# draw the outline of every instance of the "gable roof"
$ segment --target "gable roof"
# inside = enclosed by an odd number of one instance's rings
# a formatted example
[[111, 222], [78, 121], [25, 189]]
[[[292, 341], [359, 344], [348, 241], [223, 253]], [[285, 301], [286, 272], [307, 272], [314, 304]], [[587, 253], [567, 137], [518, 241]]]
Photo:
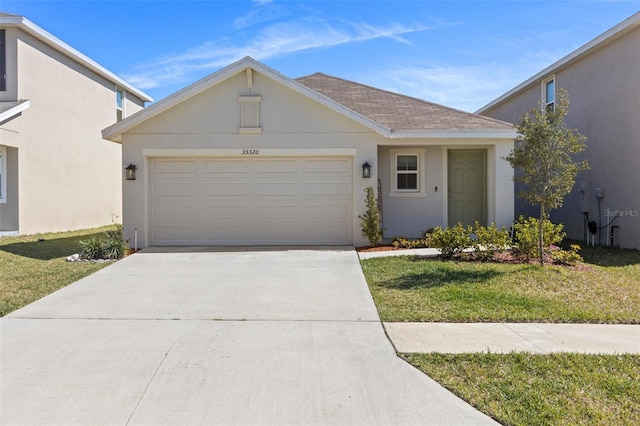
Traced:
[[513, 126], [505, 122], [461, 111], [426, 101], [320, 73], [295, 79], [300, 83], [334, 100], [388, 128], [393, 132], [428, 131], [462, 131], [513, 130]]
[[153, 100], [149, 95], [130, 84], [123, 79], [54, 36], [30, 21], [23, 16], [4, 13], [0, 12], [0, 27], [4, 28], [17, 27], [56, 50], [60, 52], [117, 85], [123, 88], [128, 92], [133, 94], [145, 102], [152, 102]]
[[[134, 127], [247, 69], [252, 69], [301, 94], [365, 126], [387, 138], [448, 137], [466, 138], [477, 137], [479, 133], [484, 137], [515, 138], [516, 134], [512, 125], [501, 121], [454, 110], [402, 95], [392, 93], [340, 79], [319, 74], [295, 80], [287, 77], [250, 57], [246, 57], [230, 65], [107, 128], [102, 131], [103, 138], [120, 143], [122, 134]], [[429, 116], [424, 119], [417, 118], [421, 114], [427, 114], [430, 110], [432, 120], [444, 123], [458, 123], [457, 127], [446, 124], [426, 126], [419, 124], [429, 122]], [[352, 100], [349, 95], [340, 94], [340, 84], [352, 87]], [[376, 113], [367, 104], [381, 102], [381, 109]], [[477, 123], [465, 128], [462, 123], [465, 119]], [[389, 119], [382, 119], [388, 111]], [[393, 103], [397, 104], [393, 110]]]
[[594, 39], [584, 45], [541, 71], [509, 91], [477, 110], [475, 114], [481, 114], [524, 89], [581, 59], [621, 37], [640, 26], [640, 12], [638, 12]]

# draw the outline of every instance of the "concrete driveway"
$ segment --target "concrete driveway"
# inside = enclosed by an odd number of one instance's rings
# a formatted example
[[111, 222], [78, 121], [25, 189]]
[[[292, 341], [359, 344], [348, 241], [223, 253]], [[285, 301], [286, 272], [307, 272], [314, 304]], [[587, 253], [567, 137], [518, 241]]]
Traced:
[[0, 424], [183, 425], [240, 424], [319, 424], [369, 425], [496, 424], [396, 356], [384, 333], [353, 248], [254, 248], [144, 250], [1, 319]]

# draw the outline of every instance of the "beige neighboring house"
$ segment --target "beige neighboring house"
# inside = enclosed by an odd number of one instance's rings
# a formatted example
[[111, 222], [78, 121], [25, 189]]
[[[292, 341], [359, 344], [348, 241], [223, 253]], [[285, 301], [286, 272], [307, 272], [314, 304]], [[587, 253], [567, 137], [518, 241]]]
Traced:
[[[102, 131], [105, 138], [122, 146], [123, 162], [137, 167], [137, 179], [123, 181], [123, 219], [125, 236], [140, 247], [170, 245], [366, 245], [358, 215], [365, 212], [365, 188], [371, 186], [380, 194], [386, 238], [396, 235], [416, 237], [429, 227], [478, 221], [510, 226], [513, 220], [514, 200], [511, 166], [502, 158], [511, 151], [516, 133], [510, 124], [323, 74], [291, 79], [248, 56]], [[367, 175], [363, 166], [371, 165]]]
[[106, 69], [23, 17], [0, 12], [0, 235], [23, 234], [88, 228], [120, 221], [122, 205], [121, 188], [123, 171], [120, 146], [101, 139], [101, 129], [142, 109], [151, 98]]
[[[478, 114], [511, 122], [518, 122], [521, 115], [541, 102], [546, 105], [553, 104], [557, 90], [562, 87], [568, 91], [571, 104], [565, 121], [568, 127], [574, 128], [587, 137], [587, 151], [580, 157], [589, 160], [590, 169], [579, 174], [572, 192], [568, 195], [562, 208], [552, 212], [551, 220], [564, 223], [569, 238], [585, 240], [592, 235], [588, 230], [588, 222], [594, 222], [599, 229], [593, 239], [597, 243], [610, 245], [613, 233], [613, 244], [629, 248], [640, 248], [640, 13], [639, 12], [550, 66], [479, 110]], [[516, 214], [537, 214], [520, 198], [516, 203]]]

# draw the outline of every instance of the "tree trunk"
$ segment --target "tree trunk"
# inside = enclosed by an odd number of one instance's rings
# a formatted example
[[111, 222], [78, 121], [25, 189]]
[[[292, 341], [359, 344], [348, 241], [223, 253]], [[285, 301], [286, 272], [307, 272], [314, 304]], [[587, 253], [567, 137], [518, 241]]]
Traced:
[[543, 237], [544, 239], [543, 230], [543, 224], [545, 213], [544, 203], [541, 203], [540, 211], [540, 215], [538, 227], [538, 250], [540, 266], [544, 266], [543, 249]]

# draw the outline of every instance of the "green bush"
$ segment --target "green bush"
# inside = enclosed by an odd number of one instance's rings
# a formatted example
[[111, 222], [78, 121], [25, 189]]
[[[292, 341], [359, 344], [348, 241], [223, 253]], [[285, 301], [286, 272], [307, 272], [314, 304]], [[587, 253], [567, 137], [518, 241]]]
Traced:
[[[538, 256], [538, 227], [539, 219], [532, 217], [520, 216], [518, 220], [514, 225], [514, 245], [513, 252], [518, 258], [528, 260]], [[543, 250], [549, 252], [550, 245], [557, 245], [564, 239], [565, 235], [562, 224], [554, 225], [546, 216], [543, 222]]]
[[95, 260], [96, 259], [111, 259], [113, 260], [122, 258], [126, 254], [128, 247], [127, 243], [123, 241], [122, 231], [122, 227], [118, 226], [115, 230], [105, 232], [105, 238], [92, 238], [88, 240], [79, 242], [81, 247], [81, 257], [85, 259]]
[[582, 256], [578, 253], [581, 249], [580, 245], [576, 244], [572, 244], [570, 247], [570, 250], [565, 250], [559, 249], [551, 252], [551, 256], [552, 260], [556, 263], [567, 265], [575, 265], [579, 262], [584, 262]]
[[98, 259], [103, 258], [103, 240], [95, 237], [88, 240], [83, 240], [79, 241], [81, 249], [81, 257], [85, 259]]
[[415, 248], [423, 248], [428, 247], [426, 238], [414, 239], [408, 239], [405, 237], [395, 237], [392, 242], [392, 245], [397, 248], [406, 248], [410, 249]]
[[477, 238], [473, 243], [474, 253], [474, 257], [484, 260], [492, 260], [497, 253], [505, 251], [510, 246], [510, 236], [508, 231], [503, 227], [499, 230], [493, 222], [488, 228], [475, 221], [475, 233]]
[[362, 236], [367, 238], [371, 246], [379, 246], [383, 239], [383, 234], [384, 230], [381, 226], [381, 217], [377, 201], [375, 197], [373, 187], [368, 187], [365, 189], [366, 195], [365, 201], [367, 209], [364, 214], [358, 216], [361, 220]]
[[434, 228], [431, 233], [426, 233], [426, 239], [429, 247], [440, 249], [442, 257], [449, 259], [453, 258], [455, 256], [461, 256], [464, 250], [472, 247], [473, 245], [471, 238], [471, 235], [473, 231], [471, 226], [464, 227], [460, 222], [456, 226], [443, 229], [439, 227]]

